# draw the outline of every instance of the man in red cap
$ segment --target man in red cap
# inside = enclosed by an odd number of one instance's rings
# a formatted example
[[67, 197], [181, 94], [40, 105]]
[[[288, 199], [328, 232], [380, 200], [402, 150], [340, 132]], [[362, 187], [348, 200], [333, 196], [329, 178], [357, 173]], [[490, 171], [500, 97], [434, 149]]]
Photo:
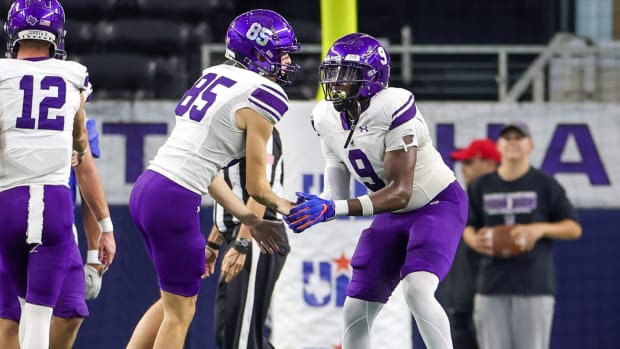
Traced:
[[462, 162], [462, 169], [461, 169], [466, 185], [469, 185], [474, 179], [483, 174], [493, 172], [501, 162], [501, 155], [493, 141], [489, 139], [475, 139], [470, 143], [468, 147], [462, 149], [451, 153], [451, 159]]
[[[441, 286], [440, 300], [449, 316], [454, 347], [456, 349], [477, 349], [475, 329], [473, 321], [473, 302], [475, 291], [475, 282], [479, 258], [476, 252], [464, 243], [460, 243], [452, 266]], [[475, 139], [465, 148], [451, 153], [451, 158], [462, 163], [461, 169], [466, 186], [481, 175], [490, 173], [496, 170], [501, 161], [501, 156], [494, 142], [488, 139]]]

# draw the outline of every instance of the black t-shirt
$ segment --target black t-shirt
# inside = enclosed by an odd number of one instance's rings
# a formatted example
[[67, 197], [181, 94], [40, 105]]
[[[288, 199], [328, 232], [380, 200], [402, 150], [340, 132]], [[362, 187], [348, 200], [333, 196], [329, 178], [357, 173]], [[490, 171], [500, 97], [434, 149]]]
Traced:
[[[468, 190], [470, 207], [468, 225], [478, 229], [485, 226], [524, 224], [539, 222], [556, 222], [566, 219], [577, 220], [575, 211], [568, 199], [562, 186], [552, 177], [534, 168], [530, 169], [524, 176], [512, 181], [503, 181], [496, 172], [481, 176], [469, 186]], [[556, 294], [556, 280], [551, 239], [541, 238], [531, 251], [510, 259], [482, 256], [476, 286], [477, 292], [483, 294], [505, 294], [538, 295]]]

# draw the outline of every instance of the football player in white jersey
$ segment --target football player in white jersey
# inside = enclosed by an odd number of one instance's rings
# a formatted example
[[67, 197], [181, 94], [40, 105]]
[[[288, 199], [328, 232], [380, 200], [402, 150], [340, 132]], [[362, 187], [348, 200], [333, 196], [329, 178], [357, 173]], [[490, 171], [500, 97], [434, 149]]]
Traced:
[[[245, 156], [247, 172], [254, 175], [247, 176], [245, 186], [250, 196], [259, 203], [287, 215], [293, 204], [274, 194], [266, 176], [266, 144], [272, 133], [273, 127], [284, 115], [288, 108], [288, 97], [276, 82], [289, 83], [288, 74], [299, 70], [298, 66], [292, 65], [289, 53], [300, 49], [293, 29], [283, 17], [271, 10], [253, 10], [236, 17], [229, 26], [226, 39], [226, 56], [231, 62], [205, 69], [202, 75], [180, 100], [175, 110], [176, 124], [166, 143], [162, 146], [146, 171], [137, 179], [130, 198], [130, 209], [132, 217], [143, 237], [157, 273], [162, 299], [147, 311], [133, 333], [128, 348], [182, 348], [189, 325], [193, 317], [201, 276], [207, 276], [206, 267], [205, 237], [201, 234], [198, 213], [202, 195], [208, 193], [247, 226], [264, 251], [272, 253], [278, 251], [282, 239], [278, 233], [280, 223], [265, 221], [259, 218], [234, 195], [222, 178], [217, 175], [221, 168]], [[163, 319], [158, 308], [163, 306]]]
[[[63, 44], [64, 36], [64, 12], [57, 0], [17, 0], [11, 6], [5, 26], [8, 38], [7, 51], [9, 58], [0, 60], [0, 94], [3, 101], [0, 111], [0, 216], [0, 259], [11, 280], [9, 285], [25, 302], [21, 313], [19, 334], [21, 348], [48, 348], [51, 316], [71, 266], [71, 255], [80, 254], [72, 232], [73, 212], [71, 196], [68, 185], [72, 151], [76, 150], [80, 162], [87, 149], [87, 139], [85, 127], [83, 94], [88, 82], [86, 68], [78, 63], [53, 58], [64, 58]], [[84, 290], [84, 278], [79, 281]]]
[[[106, 198], [94, 157], [99, 157], [98, 133], [93, 119], [89, 119], [86, 123], [89, 139], [89, 149], [84, 155], [82, 163], [74, 167], [69, 180], [74, 206], [76, 198], [78, 181], [82, 202], [83, 221], [89, 250], [85, 266], [79, 250], [75, 249], [71, 252], [69, 270], [66, 276], [57, 302], [54, 308], [50, 336], [50, 349], [72, 349], [84, 317], [90, 314], [85, 300], [98, 297], [102, 284], [102, 274], [110, 266], [114, 259], [116, 248], [114, 233]], [[18, 331], [21, 309], [16, 292], [13, 287], [0, 287], [0, 349], [19, 349]], [[10, 285], [10, 278], [0, 259], [0, 285]], [[77, 230], [73, 231], [77, 240]], [[75, 163], [77, 165], [77, 160], [74, 156]]]
[[[320, 196], [297, 193], [303, 203], [295, 207], [286, 219], [297, 233], [317, 223], [341, 216], [375, 216], [370, 226], [362, 232], [352, 259], [353, 272], [344, 307], [343, 349], [371, 349], [370, 332], [374, 319], [399, 282], [403, 279], [406, 300], [428, 349], [452, 348], [449, 323], [445, 312], [434, 296], [438, 284], [450, 268], [467, 218], [467, 200], [466, 195], [432, 143], [427, 125], [417, 106], [413, 95], [408, 90], [388, 87], [390, 59], [386, 50], [376, 39], [366, 34], [354, 33], [338, 39], [330, 49], [320, 67], [320, 79], [326, 98], [315, 107], [312, 114], [314, 127], [321, 140], [325, 163], [325, 192]], [[371, 194], [349, 199], [350, 175], [366, 186]]]

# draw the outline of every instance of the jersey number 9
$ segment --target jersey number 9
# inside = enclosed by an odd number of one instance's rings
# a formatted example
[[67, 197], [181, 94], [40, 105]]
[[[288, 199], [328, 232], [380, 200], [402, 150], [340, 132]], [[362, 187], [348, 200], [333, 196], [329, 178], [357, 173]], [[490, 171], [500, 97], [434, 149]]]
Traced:
[[374, 170], [372, 166], [370, 161], [367, 156], [362, 150], [358, 149], [354, 149], [349, 151], [349, 160], [356, 173], [361, 177], [368, 178], [371, 180], [367, 181], [363, 181], [363, 184], [369, 189], [374, 192], [379, 190], [385, 187], [385, 183], [379, 177]]

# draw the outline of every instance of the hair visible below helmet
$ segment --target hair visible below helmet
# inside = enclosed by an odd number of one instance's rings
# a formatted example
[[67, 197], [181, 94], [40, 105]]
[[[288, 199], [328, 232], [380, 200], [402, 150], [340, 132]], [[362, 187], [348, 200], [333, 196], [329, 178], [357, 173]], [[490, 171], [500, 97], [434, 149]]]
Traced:
[[60, 3], [56, 0], [16, 0], [9, 9], [5, 26], [5, 31], [7, 39], [7, 57], [16, 57], [20, 40], [38, 40], [51, 43], [50, 56], [63, 59], [67, 56], [64, 50], [65, 26], [65, 18], [64, 11]]
[[300, 45], [290, 24], [280, 15], [274, 11], [262, 9], [256, 9], [242, 14], [235, 18], [229, 26], [226, 37], [226, 57], [237, 62], [250, 70], [262, 75], [275, 77], [278, 82], [286, 84], [291, 84], [288, 74], [300, 72], [300, 66], [295, 64], [287, 65], [280, 64], [282, 55], [300, 50]]
[[[326, 100], [333, 101], [337, 110], [341, 111], [349, 108], [358, 97], [369, 98], [388, 86], [390, 74], [390, 56], [378, 40], [369, 35], [361, 33], [352, 33], [339, 38], [330, 48], [319, 68], [319, 81], [323, 89]], [[348, 94], [337, 87], [340, 86], [351, 86]]]

